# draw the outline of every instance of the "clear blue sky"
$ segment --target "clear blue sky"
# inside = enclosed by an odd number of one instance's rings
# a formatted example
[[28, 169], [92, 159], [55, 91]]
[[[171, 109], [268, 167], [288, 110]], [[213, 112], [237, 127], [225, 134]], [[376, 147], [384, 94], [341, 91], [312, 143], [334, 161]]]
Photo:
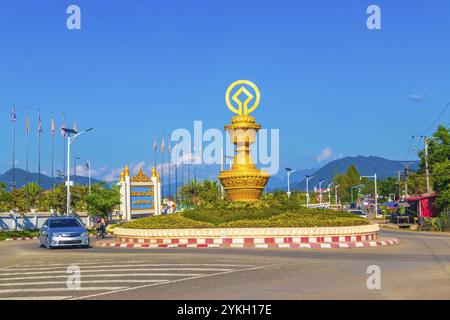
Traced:
[[[375, 155], [403, 161], [413, 134], [419, 134], [430, 125], [450, 99], [450, 5], [449, 1], [321, 0], [264, 1], [260, 0], [124, 1], [87, 0], [57, 1], [10, 1], [0, 0], [0, 173], [10, 168], [11, 161], [10, 106], [17, 105], [17, 157], [20, 167], [24, 166], [24, 137], [25, 105], [30, 108], [31, 127], [30, 170], [37, 171], [36, 131], [37, 109], [41, 110], [44, 125], [43, 146], [43, 168], [48, 173], [50, 168], [50, 111], [55, 112], [58, 126], [62, 112], [72, 121], [73, 115], [77, 117], [78, 128], [95, 127], [95, 132], [79, 140], [79, 155], [91, 159], [97, 168], [103, 167], [102, 176], [127, 163], [151, 162], [153, 132], [167, 133], [176, 128], [192, 128], [194, 120], [203, 120], [205, 127], [222, 128], [231, 115], [224, 102], [224, 93], [228, 84], [237, 79], [250, 79], [259, 86], [262, 96], [261, 106], [254, 114], [264, 127], [281, 129], [281, 163], [303, 169], [318, 165], [317, 156], [326, 148], [333, 150], [326, 161], [344, 155]], [[366, 28], [366, 9], [369, 4], [378, 4], [382, 11], [382, 31], [371, 31]], [[66, 8], [71, 4], [79, 4], [82, 14], [82, 30], [69, 31], [66, 27]], [[56, 165], [61, 166], [61, 137], [57, 136]], [[450, 123], [448, 112], [441, 122]]]

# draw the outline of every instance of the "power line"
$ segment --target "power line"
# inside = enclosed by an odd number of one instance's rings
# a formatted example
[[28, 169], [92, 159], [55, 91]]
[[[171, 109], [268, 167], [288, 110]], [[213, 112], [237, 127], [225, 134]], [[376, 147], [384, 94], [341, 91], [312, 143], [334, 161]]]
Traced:
[[428, 128], [428, 129], [424, 131], [421, 135], [423, 136], [424, 135], [431, 129], [432, 129], [437, 122], [442, 117], [449, 107], [450, 106], [450, 102], [448, 102], [446, 106], [444, 108], [439, 115]]

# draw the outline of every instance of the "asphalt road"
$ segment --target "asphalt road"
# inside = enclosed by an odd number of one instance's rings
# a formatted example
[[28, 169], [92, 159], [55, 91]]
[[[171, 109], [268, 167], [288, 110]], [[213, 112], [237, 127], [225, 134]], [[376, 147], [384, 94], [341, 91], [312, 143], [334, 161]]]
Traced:
[[[0, 299], [200, 299], [450, 299], [450, 236], [446, 234], [393, 231], [381, 232], [382, 237], [395, 237], [401, 240], [400, 245], [384, 247], [344, 249], [156, 249], [152, 250], [100, 248], [82, 249], [62, 249], [48, 250], [38, 247], [37, 241], [0, 242]], [[381, 271], [381, 289], [368, 290], [366, 282], [369, 276], [366, 269], [372, 265], [378, 266]], [[80, 270], [80, 282], [71, 282], [67, 287], [67, 278], [72, 279], [77, 270]], [[67, 273], [69, 265], [73, 267], [71, 273]]]

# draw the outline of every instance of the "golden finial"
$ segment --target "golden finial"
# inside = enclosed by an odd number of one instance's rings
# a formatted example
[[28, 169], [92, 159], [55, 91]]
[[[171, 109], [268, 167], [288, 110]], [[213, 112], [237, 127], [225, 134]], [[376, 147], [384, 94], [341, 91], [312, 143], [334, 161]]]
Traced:
[[125, 173], [124, 171], [125, 177], [129, 177], [130, 176], [128, 164], [127, 166], [126, 164], [125, 169]]
[[120, 182], [124, 182], [125, 180], [125, 175], [124, 170], [121, 170], [120, 175]]
[[157, 178], [158, 183], [160, 181], [160, 177], [156, 169], [156, 167], [153, 167], [152, 170], [152, 178]]
[[[247, 116], [257, 108], [260, 102], [260, 93], [258, 87], [252, 82], [248, 80], [239, 80], [232, 83], [228, 88], [225, 96], [227, 107], [233, 112], [241, 116]], [[234, 107], [230, 100], [231, 91], [238, 85], [242, 85], [240, 87], [231, 98], [238, 105], [238, 109]], [[256, 97], [249, 92], [244, 85], [248, 85], [254, 90]], [[239, 96], [243, 93], [248, 97], [245, 101], [240, 101]], [[251, 107], [248, 107], [248, 105], [255, 97], [255, 101]]]

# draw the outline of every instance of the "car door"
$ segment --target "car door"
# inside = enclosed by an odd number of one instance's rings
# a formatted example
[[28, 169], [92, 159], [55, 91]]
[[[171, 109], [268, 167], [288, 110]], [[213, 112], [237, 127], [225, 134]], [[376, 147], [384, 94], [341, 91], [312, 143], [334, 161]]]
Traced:
[[46, 220], [41, 228], [40, 234], [39, 236], [39, 240], [41, 244], [44, 244], [46, 242], [48, 234], [48, 230], [49, 220]]

